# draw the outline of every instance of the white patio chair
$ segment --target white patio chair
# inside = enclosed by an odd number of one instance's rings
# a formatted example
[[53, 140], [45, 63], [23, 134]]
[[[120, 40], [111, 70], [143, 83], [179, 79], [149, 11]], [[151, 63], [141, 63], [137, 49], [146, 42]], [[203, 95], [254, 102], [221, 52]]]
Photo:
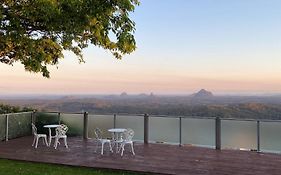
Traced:
[[132, 154], [135, 155], [134, 149], [133, 147], [133, 143], [132, 139], [134, 135], [134, 131], [132, 129], [128, 128], [123, 134], [123, 140], [120, 147], [121, 151], [121, 156], [123, 156], [123, 154], [125, 147], [126, 144], [129, 144], [131, 147]]
[[96, 148], [95, 152], [96, 152], [98, 148], [98, 144], [101, 143], [101, 155], [103, 155], [104, 151], [104, 144], [107, 143], [109, 144], [110, 151], [113, 152], [111, 144], [111, 140], [110, 139], [106, 139], [102, 138], [102, 131], [98, 128], [95, 129], [95, 134], [97, 142]]
[[57, 149], [58, 144], [60, 144], [59, 139], [64, 139], [64, 143], [66, 148], [68, 148], [67, 140], [67, 136], [66, 134], [68, 130], [68, 127], [66, 125], [62, 124], [56, 128], [56, 135], [54, 136], [55, 138], [54, 148]]
[[35, 144], [35, 148], [39, 147], [38, 146], [38, 142], [40, 138], [43, 138], [43, 144], [46, 144], [48, 147], [47, 136], [46, 134], [39, 134], [37, 133], [37, 129], [35, 125], [33, 123], [31, 124], [32, 126], [32, 130], [34, 137], [32, 145], [33, 147]]

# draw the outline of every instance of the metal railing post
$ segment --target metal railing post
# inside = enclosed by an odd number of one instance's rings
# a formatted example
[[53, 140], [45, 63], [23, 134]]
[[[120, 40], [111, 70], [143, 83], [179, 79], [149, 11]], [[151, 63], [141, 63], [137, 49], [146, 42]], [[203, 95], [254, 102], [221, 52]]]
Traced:
[[58, 123], [61, 124], [61, 114], [62, 113], [58, 112]]
[[32, 111], [31, 114], [31, 123], [33, 123], [34, 125], [35, 121], [35, 111]]
[[148, 114], [144, 114], [144, 144], [148, 144], [149, 138], [149, 115]]
[[216, 117], [215, 122], [216, 120], [215, 124], [216, 122], [215, 126], [216, 130], [216, 137], [215, 139], [216, 143], [215, 141], [216, 145], [216, 150], [221, 150], [221, 119], [218, 117]]
[[116, 127], [116, 114], [114, 114], [114, 123], [113, 124], [115, 129]]
[[83, 139], [87, 140], [88, 138], [88, 112], [84, 112], [83, 127]]
[[5, 136], [5, 140], [8, 141], [9, 133], [9, 128], [8, 130], [9, 126], [8, 128], [9, 124], [9, 115], [6, 115], [6, 125]]
[[182, 146], [182, 117], [179, 117], [179, 146]]
[[260, 122], [261, 121], [257, 120], [257, 152], [260, 152]]

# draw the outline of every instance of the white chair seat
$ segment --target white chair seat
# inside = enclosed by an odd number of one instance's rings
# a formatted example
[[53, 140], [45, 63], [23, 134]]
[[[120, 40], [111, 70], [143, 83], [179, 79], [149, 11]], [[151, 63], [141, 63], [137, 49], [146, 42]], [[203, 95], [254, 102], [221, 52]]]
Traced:
[[134, 131], [133, 130], [128, 128], [124, 133], [123, 136], [124, 134], [124, 138], [121, 144], [121, 148], [120, 146], [121, 152], [121, 156], [123, 156], [124, 148], [125, 150], [125, 145], [128, 144], [131, 146], [131, 151], [134, 156], [135, 154], [133, 144], [133, 143], [132, 139], [134, 135]]
[[98, 144], [101, 143], [101, 155], [103, 155], [104, 151], [104, 144], [107, 143], [109, 144], [110, 151], [113, 152], [111, 144], [111, 140], [107, 139], [103, 139], [102, 136], [102, 132], [98, 127], [97, 129], [96, 127], [95, 132], [97, 143], [95, 152], [96, 152], [98, 148]]
[[56, 135], [54, 136], [55, 140], [54, 147], [56, 150], [59, 143], [60, 145], [59, 139], [64, 139], [64, 143], [66, 148], [68, 148], [67, 140], [67, 136], [66, 134], [68, 130], [68, 127], [66, 125], [62, 124], [56, 128]]
[[46, 144], [48, 147], [47, 136], [46, 134], [39, 134], [37, 133], [37, 129], [35, 125], [32, 123], [31, 126], [32, 124], [32, 129], [34, 137], [33, 141], [32, 146], [35, 146], [36, 149], [38, 147], [38, 143], [40, 138], [43, 138], [43, 144]]
[[96, 139], [101, 142], [108, 143], [109, 142], [110, 144], [111, 140], [107, 139]]

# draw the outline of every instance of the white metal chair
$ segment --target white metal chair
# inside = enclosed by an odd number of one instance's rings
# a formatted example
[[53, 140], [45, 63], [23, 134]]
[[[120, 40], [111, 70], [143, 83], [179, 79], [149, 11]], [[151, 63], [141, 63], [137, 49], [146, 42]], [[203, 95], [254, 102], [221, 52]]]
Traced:
[[32, 129], [34, 137], [32, 146], [36, 145], [35, 146], [36, 149], [38, 146], [38, 142], [40, 138], [43, 138], [43, 144], [46, 144], [48, 147], [47, 136], [46, 134], [39, 134], [37, 133], [37, 129], [35, 125], [32, 123], [31, 126], [32, 124]]
[[59, 139], [64, 139], [64, 143], [66, 148], [68, 148], [67, 140], [67, 136], [66, 134], [68, 130], [68, 127], [66, 125], [62, 124], [56, 128], [56, 135], [54, 136], [55, 138], [54, 148], [57, 149], [58, 144], [60, 144]]
[[123, 140], [120, 147], [121, 151], [121, 156], [123, 156], [123, 154], [125, 147], [126, 144], [130, 144], [132, 153], [134, 156], [135, 154], [133, 146], [133, 142], [132, 139], [134, 135], [134, 131], [132, 129], [128, 128], [123, 134]]
[[98, 128], [95, 129], [95, 134], [97, 142], [96, 148], [95, 152], [96, 152], [98, 148], [98, 144], [101, 143], [101, 155], [103, 155], [104, 149], [104, 144], [107, 143], [109, 144], [110, 151], [113, 152], [111, 144], [111, 140], [110, 139], [106, 139], [102, 138], [102, 131]]

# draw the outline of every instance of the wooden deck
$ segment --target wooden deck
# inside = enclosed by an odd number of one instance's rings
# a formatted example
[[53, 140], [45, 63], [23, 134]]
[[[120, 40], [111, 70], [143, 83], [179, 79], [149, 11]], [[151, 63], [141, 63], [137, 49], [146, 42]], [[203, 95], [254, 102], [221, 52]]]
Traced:
[[69, 150], [60, 145], [57, 151], [50, 147], [46, 147], [40, 144], [37, 150], [31, 147], [32, 137], [24, 137], [4, 142], [0, 142], [0, 158], [4, 158], [29, 161], [68, 165], [75, 166], [79, 166], [96, 168], [126, 170], [146, 173], [169, 174], [173, 174], [194, 175], [198, 174], [219, 175], [232, 175], [236, 174], [243, 175], [262, 175], [266, 174], [279, 175], [281, 174], [281, 155], [275, 154], [268, 154], [245, 151], [227, 150], [218, 151], [213, 149], [188, 146], [181, 147], [161, 144], [153, 144], [145, 145], [141, 143], [136, 143], [135, 148], [136, 156], [132, 156], [130, 152], [125, 152], [124, 156], [120, 158], [120, 155], [106, 151], [104, 156], [94, 152], [95, 148], [95, 142], [92, 140], [84, 141], [80, 138], [69, 138]]

